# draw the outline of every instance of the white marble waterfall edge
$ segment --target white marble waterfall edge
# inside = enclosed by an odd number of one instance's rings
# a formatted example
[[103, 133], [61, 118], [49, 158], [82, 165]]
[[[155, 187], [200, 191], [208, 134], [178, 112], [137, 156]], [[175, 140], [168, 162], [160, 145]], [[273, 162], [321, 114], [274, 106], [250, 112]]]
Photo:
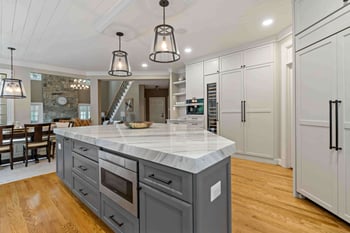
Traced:
[[150, 128], [144, 129], [130, 129], [123, 125], [90, 126], [86, 127], [58, 128], [54, 130], [56, 134], [66, 137], [78, 140], [110, 150], [126, 154], [141, 159], [157, 163], [193, 173], [198, 173], [203, 170], [231, 155], [235, 152], [235, 143], [225, 138], [221, 137], [202, 129], [190, 127], [186, 125], [164, 124], [153, 124]]

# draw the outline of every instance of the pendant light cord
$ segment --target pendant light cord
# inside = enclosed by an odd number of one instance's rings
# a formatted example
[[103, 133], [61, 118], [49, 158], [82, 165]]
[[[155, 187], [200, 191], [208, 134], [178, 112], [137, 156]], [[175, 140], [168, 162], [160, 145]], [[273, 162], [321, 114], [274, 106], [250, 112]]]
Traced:
[[163, 24], [165, 24], [165, 6], [163, 6]]
[[121, 50], [121, 36], [119, 36], [119, 50]]
[[14, 76], [13, 61], [13, 49], [11, 49], [11, 78], [12, 80]]

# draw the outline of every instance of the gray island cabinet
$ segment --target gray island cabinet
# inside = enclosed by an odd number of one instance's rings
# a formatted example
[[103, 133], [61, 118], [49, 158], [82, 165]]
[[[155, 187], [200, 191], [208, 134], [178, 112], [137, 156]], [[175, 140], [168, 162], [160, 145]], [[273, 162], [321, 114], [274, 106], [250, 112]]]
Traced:
[[[151, 128], [138, 130], [127, 129], [124, 125], [114, 126], [95, 126], [61, 129], [54, 129], [57, 136], [57, 174], [79, 199], [109, 226], [114, 232], [123, 233], [227, 233], [231, 232], [231, 186], [230, 157], [236, 149], [233, 142], [204, 130], [189, 128], [185, 125], [176, 125], [154, 124]], [[126, 195], [134, 188], [121, 180], [116, 180], [102, 167], [105, 157], [101, 158], [102, 154], [107, 154], [117, 166], [116, 170], [124, 170], [128, 173], [135, 174], [135, 183], [136, 197]], [[131, 203], [136, 206], [136, 211], [118, 200], [103, 192], [102, 186], [116, 185], [120, 185], [120, 190], [111, 190]], [[103, 179], [107, 180], [104, 184]]]

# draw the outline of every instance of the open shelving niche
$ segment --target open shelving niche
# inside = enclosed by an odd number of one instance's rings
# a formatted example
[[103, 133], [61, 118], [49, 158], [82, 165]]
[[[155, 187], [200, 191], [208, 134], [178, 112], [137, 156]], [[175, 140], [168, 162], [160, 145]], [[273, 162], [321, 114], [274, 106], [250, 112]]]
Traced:
[[[186, 117], [186, 76], [184, 71], [183, 71], [179, 73], [171, 73], [170, 78], [171, 88], [171, 99], [170, 108], [171, 106], [170, 113], [170, 119], [182, 119]], [[185, 78], [183, 80], [179, 80], [180, 76], [181, 77]]]

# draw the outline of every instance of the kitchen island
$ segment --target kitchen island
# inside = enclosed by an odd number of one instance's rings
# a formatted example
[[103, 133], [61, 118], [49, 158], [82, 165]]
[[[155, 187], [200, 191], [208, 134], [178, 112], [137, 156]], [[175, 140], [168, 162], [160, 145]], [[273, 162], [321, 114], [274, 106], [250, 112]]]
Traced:
[[[230, 157], [235, 151], [234, 142], [201, 129], [180, 125], [153, 124], [149, 129], [129, 129], [122, 125], [95, 126], [61, 129], [54, 129], [57, 136], [57, 173], [73, 193], [116, 232], [129, 233], [133, 232], [150, 233], [196, 233], [231, 232], [231, 214]], [[113, 183], [107, 179], [114, 180], [119, 176], [111, 173], [120, 169], [134, 173], [136, 178], [128, 180], [122, 179]], [[116, 169], [105, 170], [104, 164], [116, 166]], [[119, 186], [110, 187], [119, 182]]]

